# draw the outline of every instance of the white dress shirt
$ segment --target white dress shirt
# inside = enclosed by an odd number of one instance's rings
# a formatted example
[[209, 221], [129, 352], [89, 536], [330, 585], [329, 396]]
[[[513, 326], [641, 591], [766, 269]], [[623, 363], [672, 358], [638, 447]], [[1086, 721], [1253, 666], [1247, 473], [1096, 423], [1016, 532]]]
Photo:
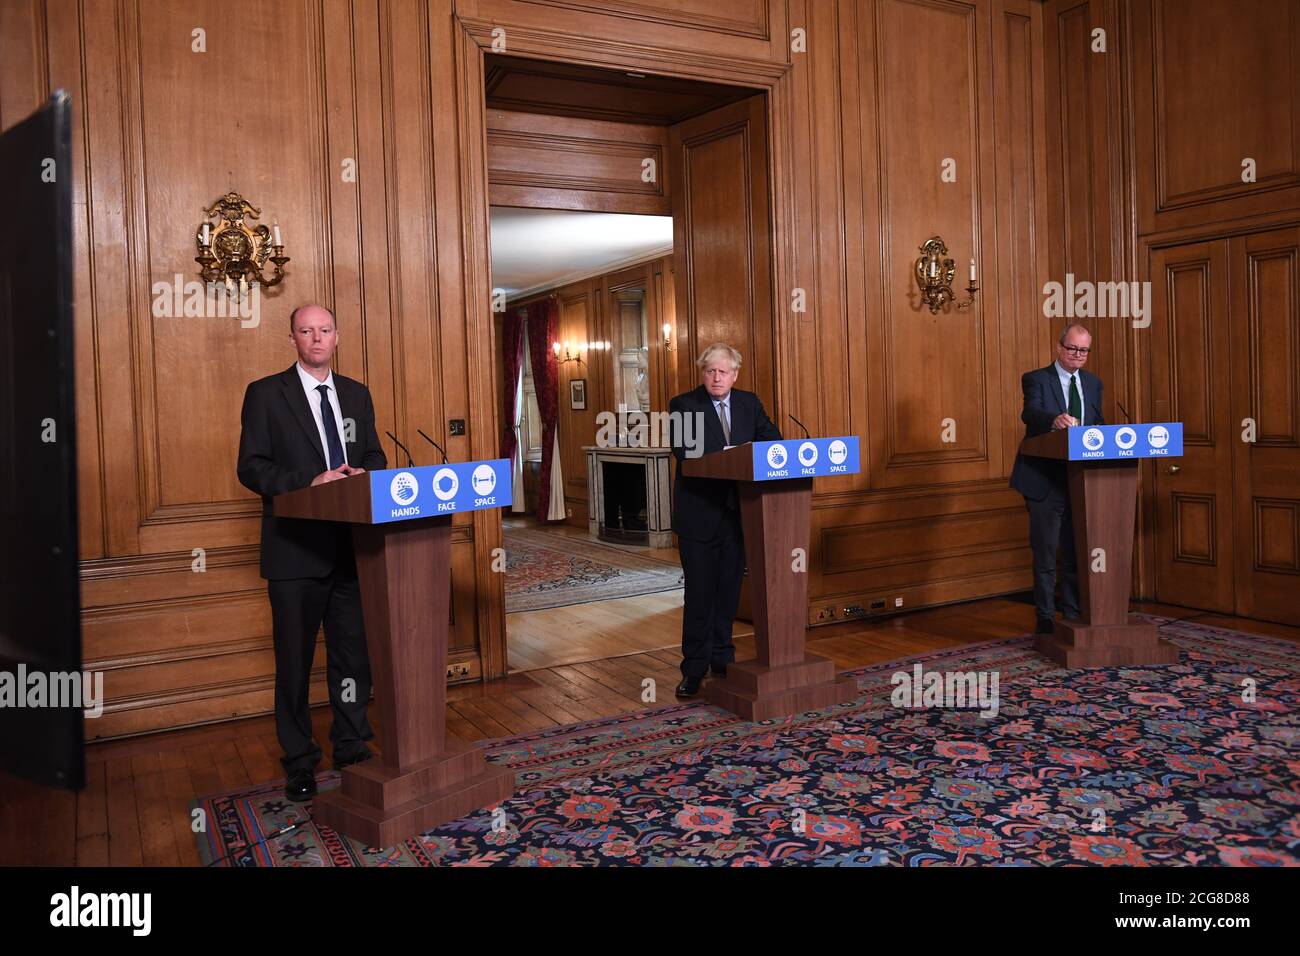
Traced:
[[[1068, 415], [1070, 400], [1070, 377], [1075, 374], [1063, 368], [1057, 360], [1053, 362], [1061, 384], [1065, 408]], [[1084, 425], [1084, 411], [1086, 407], [1082, 379], [1078, 378], [1078, 393], [1079, 391], [1081, 413], [1078, 419], [1078, 425]]]
[[328, 469], [328, 447], [321, 407], [322, 396], [316, 389], [323, 384], [328, 386], [329, 404], [335, 423], [346, 463], [346, 436], [331, 369], [324, 381], [319, 381], [306, 370], [299, 361], [295, 365], [315, 421], [320, 439], [322, 452], [325, 456]]

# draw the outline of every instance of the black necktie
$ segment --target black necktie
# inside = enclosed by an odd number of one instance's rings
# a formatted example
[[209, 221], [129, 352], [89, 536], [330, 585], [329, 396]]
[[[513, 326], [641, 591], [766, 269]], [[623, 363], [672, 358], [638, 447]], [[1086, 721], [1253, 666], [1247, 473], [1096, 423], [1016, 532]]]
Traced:
[[328, 398], [329, 386], [322, 384], [315, 389], [320, 393], [322, 421], [326, 438], [328, 455], [327, 460], [329, 470], [335, 470], [344, 463], [344, 455], [332, 407]]
[[1078, 388], [1077, 377], [1071, 374], [1070, 383], [1070, 392], [1068, 413], [1077, 423], [1082, 424], [1082, 401]]

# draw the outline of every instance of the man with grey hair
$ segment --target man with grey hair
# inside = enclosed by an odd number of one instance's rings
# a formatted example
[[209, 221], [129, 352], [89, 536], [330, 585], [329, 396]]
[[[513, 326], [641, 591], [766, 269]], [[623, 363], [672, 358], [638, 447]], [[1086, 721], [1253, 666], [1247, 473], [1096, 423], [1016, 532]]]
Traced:
[[[1029, 518], [1033, 562], [1036, 633], [1052, 634], [1054, 624], [1057, 553], [1060, 548], [1062, 613], [1067, 620], [1079, 617], [1077, 565], [1066, 464], [1062, 461], [1018, 454], [1010, 478], [1010, 486], [1024, 495]], [[1105, 425], [1101, 409], [1103, 385], [1099, 378], [1083, 369], [1091, 350], [1091, 333], [1080, 324], [1070, 324], [1060, 334], [1056, 348], [1057, 360], [1047, 367], [1025, 373], [1022, 378], [1023, 406], [1021, 418], [1026, 426], [1026, 438], [1077, 425]]]
[[[679, 463], [674, 485], [672, 530], [677, 533], [685, 583], [682, 634], [682, 680], [675, 690], [678, 698], [696, 697], [706, 671], [722, 677], [735, 656], [732, 632], [745, 565], [744, 547], [738, 492], [734, 482], [682, 476]], [[703, 454], [754, 441], [781, 440], [781, 433], [767, 415], [756, 393], [733, 388], [741, 366], [741, 354], [729, 345], [715, 342], [704, 350], [696, 362], [701, 374], [701, 386], [673, 398], [669, 406], [673, 422], [693, 414], [702, 425], [690, 433], [704, 436]], [[674, 454], [680, 464], [686, 453], [680, 428], [674, 428], [671, 440]]]

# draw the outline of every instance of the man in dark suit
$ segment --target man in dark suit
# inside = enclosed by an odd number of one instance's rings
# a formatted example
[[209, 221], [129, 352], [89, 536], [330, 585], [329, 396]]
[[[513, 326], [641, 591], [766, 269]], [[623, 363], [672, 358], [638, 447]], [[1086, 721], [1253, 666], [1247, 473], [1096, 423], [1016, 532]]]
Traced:
[[[685, 582], [682, 636], [682, 680], [675, 690], [678, 698], [695, 697], [707, 670], [720, 677], [735, 657], [731, 628], [738, 606], [745, 561], [738, 492], [735, 483], [682, 476], [680, 464], [674, 481], [672, 529], [677, 535]], [[717, 342], [704, 350], [697, 362], [703, 383], [692, 391], [673, 397], [669, 407], [676, 423], [695, 415], [691, 435], [696, 436], [695, 448], [687, 449], [681, 427], [673, 427], [673, 452], [678, 461], [754, 441], [778, 440], [782, 437], [754, 393], [733, 388], [742, 362], [739, 351]]]
[[268, 585], [276, 666], [275, 717], [287, 778], [285, 794], [292, 801], [310, 800], [316, 793], [314, 770], [323, 755], [313, 739], [308, 699], [316, 636], [323, 622], [327, 655], [327, 681], [333, 716], [331, 735], [333, 766], [342, 767], [371, 757], [365, 742], [374, 736], [365, 714], [372, 687], [350, 528], [338, 523], [274, 517], [271, 498], [277, 494], [344, 478], [387, 465], [375, 428], [373, 403], [366, 385], [330, 371], [339, 336], [332, 312], [320, 305], [303, 305], [292, 312], [289, 325], [299, 359], [291, 368], [250, 383], [244, 398], [237, 472], [241, 484], [263, 497], [260, 570]]
[[[1067, 620], [1079, 617], [1077, 563], [1066, 464], [1062, 461], [1017, 454], [1009, 484], [1025, 497], [1030, 522], [1030, 540], [1033, 557], [1036, 633], [1053, 633], [1057, 551], [1061, 550], [1062, 613]], [[1026, 427], [1026, 438], [1077, 425], [1105, 425], [1101, 409], [1103, 385], [1099, 378], [1083, 369], [1091, 349], [1091, 335], [1085, 327], [1072, 323], [1059, 335], [1056, 361], [1047, 367], [1025, 373], [1022, 378], [1023, 408], [1021, 417]]]

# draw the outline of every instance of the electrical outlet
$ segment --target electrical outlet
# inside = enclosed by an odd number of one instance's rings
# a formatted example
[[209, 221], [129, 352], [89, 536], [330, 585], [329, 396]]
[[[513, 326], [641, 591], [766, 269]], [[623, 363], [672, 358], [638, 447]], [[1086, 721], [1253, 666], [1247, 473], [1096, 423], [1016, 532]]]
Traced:
[[894, 606], [897, 608], [903, 606], [904, 602], [903, 597], [899, 596], [894, 599]]
[[834, 607], [828, 606], [819, 609], [817, 615], [816, 622], [819, 623], [835, 619], [835, 612]]
[[451, 419], [449, 422], [449, 435], [454, 436], [464, 436], [466, 433], [466, 424], [464, 419]]
[[882, 599], [877, 599], [870, 602], [870, 609], [873, 611], [883, 610], [885, 607], [885, 601]]
[[859, 604], [852, 604], [844, 607], [843, 612], [846, 617], [860, 617], [864, 616], [864, 612], [862, 606]]

